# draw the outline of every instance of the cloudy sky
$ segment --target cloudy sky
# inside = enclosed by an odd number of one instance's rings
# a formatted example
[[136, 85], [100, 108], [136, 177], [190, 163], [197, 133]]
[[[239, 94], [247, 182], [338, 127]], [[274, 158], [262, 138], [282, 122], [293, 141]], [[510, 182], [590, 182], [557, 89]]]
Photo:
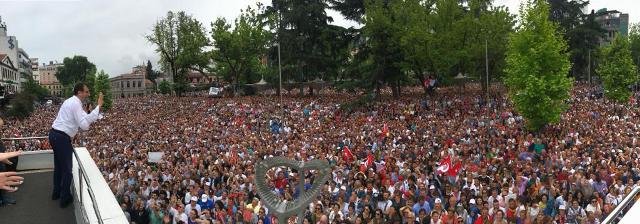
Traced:
[[[143, 37], [150, 32], [153, 24], [169, 10], [183, 10], [194, 16], [209, 28], [212, 21], [219, 17], [225, 17], [230, 22], [238, 15], [240, 10], [249, 5], [255, 5], [258, 1], [269, 4], [270, 0], [0, 0], [0, 15], [3, 21], [7, 23], [9, 35], [16, 36], [20, 46], [32, 57], [39, 58], [40, 62], [61, 61], [65, 56], [85, 55], [101, 69], [113, 76], [128, 72], [130, 68], [150, 60], [155, 65], [159, 58], [151, 44]], [[605, 7], [630, 13], [631, 22], [640, 22], [640, 0], [592, 0], [590, 8], [598, 9]], [[495, 4], [506, 5], [515, 14], [522, 0], [496, 0]], [[355, 24], [345, 20], [335, 12], [329, 12], [337, 25], [350, 26]]]

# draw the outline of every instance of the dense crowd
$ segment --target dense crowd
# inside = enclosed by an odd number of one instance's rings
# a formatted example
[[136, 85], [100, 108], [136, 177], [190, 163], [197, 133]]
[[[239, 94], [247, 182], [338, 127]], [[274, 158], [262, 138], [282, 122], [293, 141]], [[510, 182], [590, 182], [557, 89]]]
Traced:
[[[480, 89], [441, 88], [429, 96], [410, 93], [400, 99], [384, 98], [379, 102], [349, 111], [340, 109], [353, 95], [329, 92], [308, 98], [285, 97], [281, 105], [277, 98], [255, 97], [222, 98], [149, 96], [116, 101], [113, 109], [104, 113], [104, 118], [76, 139], [77, 144], [86, 145], [132, 223], [277, 223], [277, 219], [263, 205], [254, 185], [254, 165], [268, 156], [283, 156], [297, 160], [324, 159], [334, 166], [328, 183], [314, 183], [318, 173], [276, 167], [266, 174], [269, 185], [283, 200], [293, 201], [300, 195], [299, 180], [308, 189], [314, 184], [322, 184], [322, 192], [309, 206], [303, 218], [305, 223], [443, 223], [466, 224], [511, 223], [600, 223], [640, 180], [638, 139], [640, 110], [636, 107], [616, 105], [600, 97], [596, 89], [579, 84], [574, 89], [567, 113], [563, 114], [560, 122], [535, 133], [525, 132], [523, 119], [514, 112], [505, 95], [495, 90], [488, 101], [483, 100]], [[9, 121], [3, 137], [45, 136], [58, 108], [46, 106], [24, 121]], [[33, 141], [29, 143], [10, 143], [13, 148], [35, 147], [46, 148], [47, 142]], [[164, 152], [161, 162], [149, 163], [148, 152]]]

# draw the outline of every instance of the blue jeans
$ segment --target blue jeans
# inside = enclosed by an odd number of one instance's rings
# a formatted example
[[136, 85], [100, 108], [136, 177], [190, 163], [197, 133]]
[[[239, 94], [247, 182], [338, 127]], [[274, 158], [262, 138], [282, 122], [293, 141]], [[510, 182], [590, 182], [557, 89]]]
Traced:
[[54, 167], [53, 190], [53, 195], [60, 197], [61, 201], [70, 200], [72, 196], [70, 188], [72, 177], [72, 162], [73, 148], [70, 137], [62, 132], [54, 130], [49, 131], [49, 141], [54, 153]]

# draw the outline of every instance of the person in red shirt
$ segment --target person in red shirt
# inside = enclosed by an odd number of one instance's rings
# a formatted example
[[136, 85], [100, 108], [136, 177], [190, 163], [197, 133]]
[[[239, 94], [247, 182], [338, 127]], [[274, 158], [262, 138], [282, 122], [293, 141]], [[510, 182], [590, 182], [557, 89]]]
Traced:
[[278, 172], [276, 179], [274, 180], [274, 184], [276, 188], [281, 190], [285, 188], [288, 183], [288, 181], [284, 176], [284, 175], [283, 171], [279, 171], [281, 172]]
[[489, 224], [493, 222], [493, 221], [489, 215], [489, 212], [487, 207], [483, 207], [481, 211], [481, 215], [478, 217], [474, 223], [475, 224]]
[[509, 223], [516, 222], [517, 214], [516, 215], [517, 206], [516, 201], [512, 198], [510, 198], [508, 204], [509, 202], [509, 206], [506, 212], [506, 218]]

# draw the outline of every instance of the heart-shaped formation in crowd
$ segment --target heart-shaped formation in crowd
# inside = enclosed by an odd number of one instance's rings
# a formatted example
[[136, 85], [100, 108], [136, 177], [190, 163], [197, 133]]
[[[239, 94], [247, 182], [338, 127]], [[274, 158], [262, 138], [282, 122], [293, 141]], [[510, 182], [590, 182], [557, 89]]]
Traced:
[[[257, 164], [255, 168], [255, 182], [256, 188], [264, 204], [269, 210], [273, 214], [278, 217], [281, 223], [286, 223], [287, 218], [295, 215], [302, 216], [310, 202], [313, 200], [320, 191], [322, 186], [328, 179], [331, 172], [331, 166], [327, 160], [315, 160], [304, 162], [291, 160], [285, 157], [270, 157]], [[313, 170], [317, 171], [315, 179], [311, 187], [308, 191], [304, 191], [304, 180], [299, 178], [299, 189], [302, 194], [294, 201], [285, 201], [281, 199], [277, 195], [273, 193], [273, 189], [267, 185], [266, 175], [267, 171], [275, 167], [282, 167], [285, 166], [296, 170], [301, 174], [308, 170]], [[303, 219], [297, 219], [300, 221]]]

